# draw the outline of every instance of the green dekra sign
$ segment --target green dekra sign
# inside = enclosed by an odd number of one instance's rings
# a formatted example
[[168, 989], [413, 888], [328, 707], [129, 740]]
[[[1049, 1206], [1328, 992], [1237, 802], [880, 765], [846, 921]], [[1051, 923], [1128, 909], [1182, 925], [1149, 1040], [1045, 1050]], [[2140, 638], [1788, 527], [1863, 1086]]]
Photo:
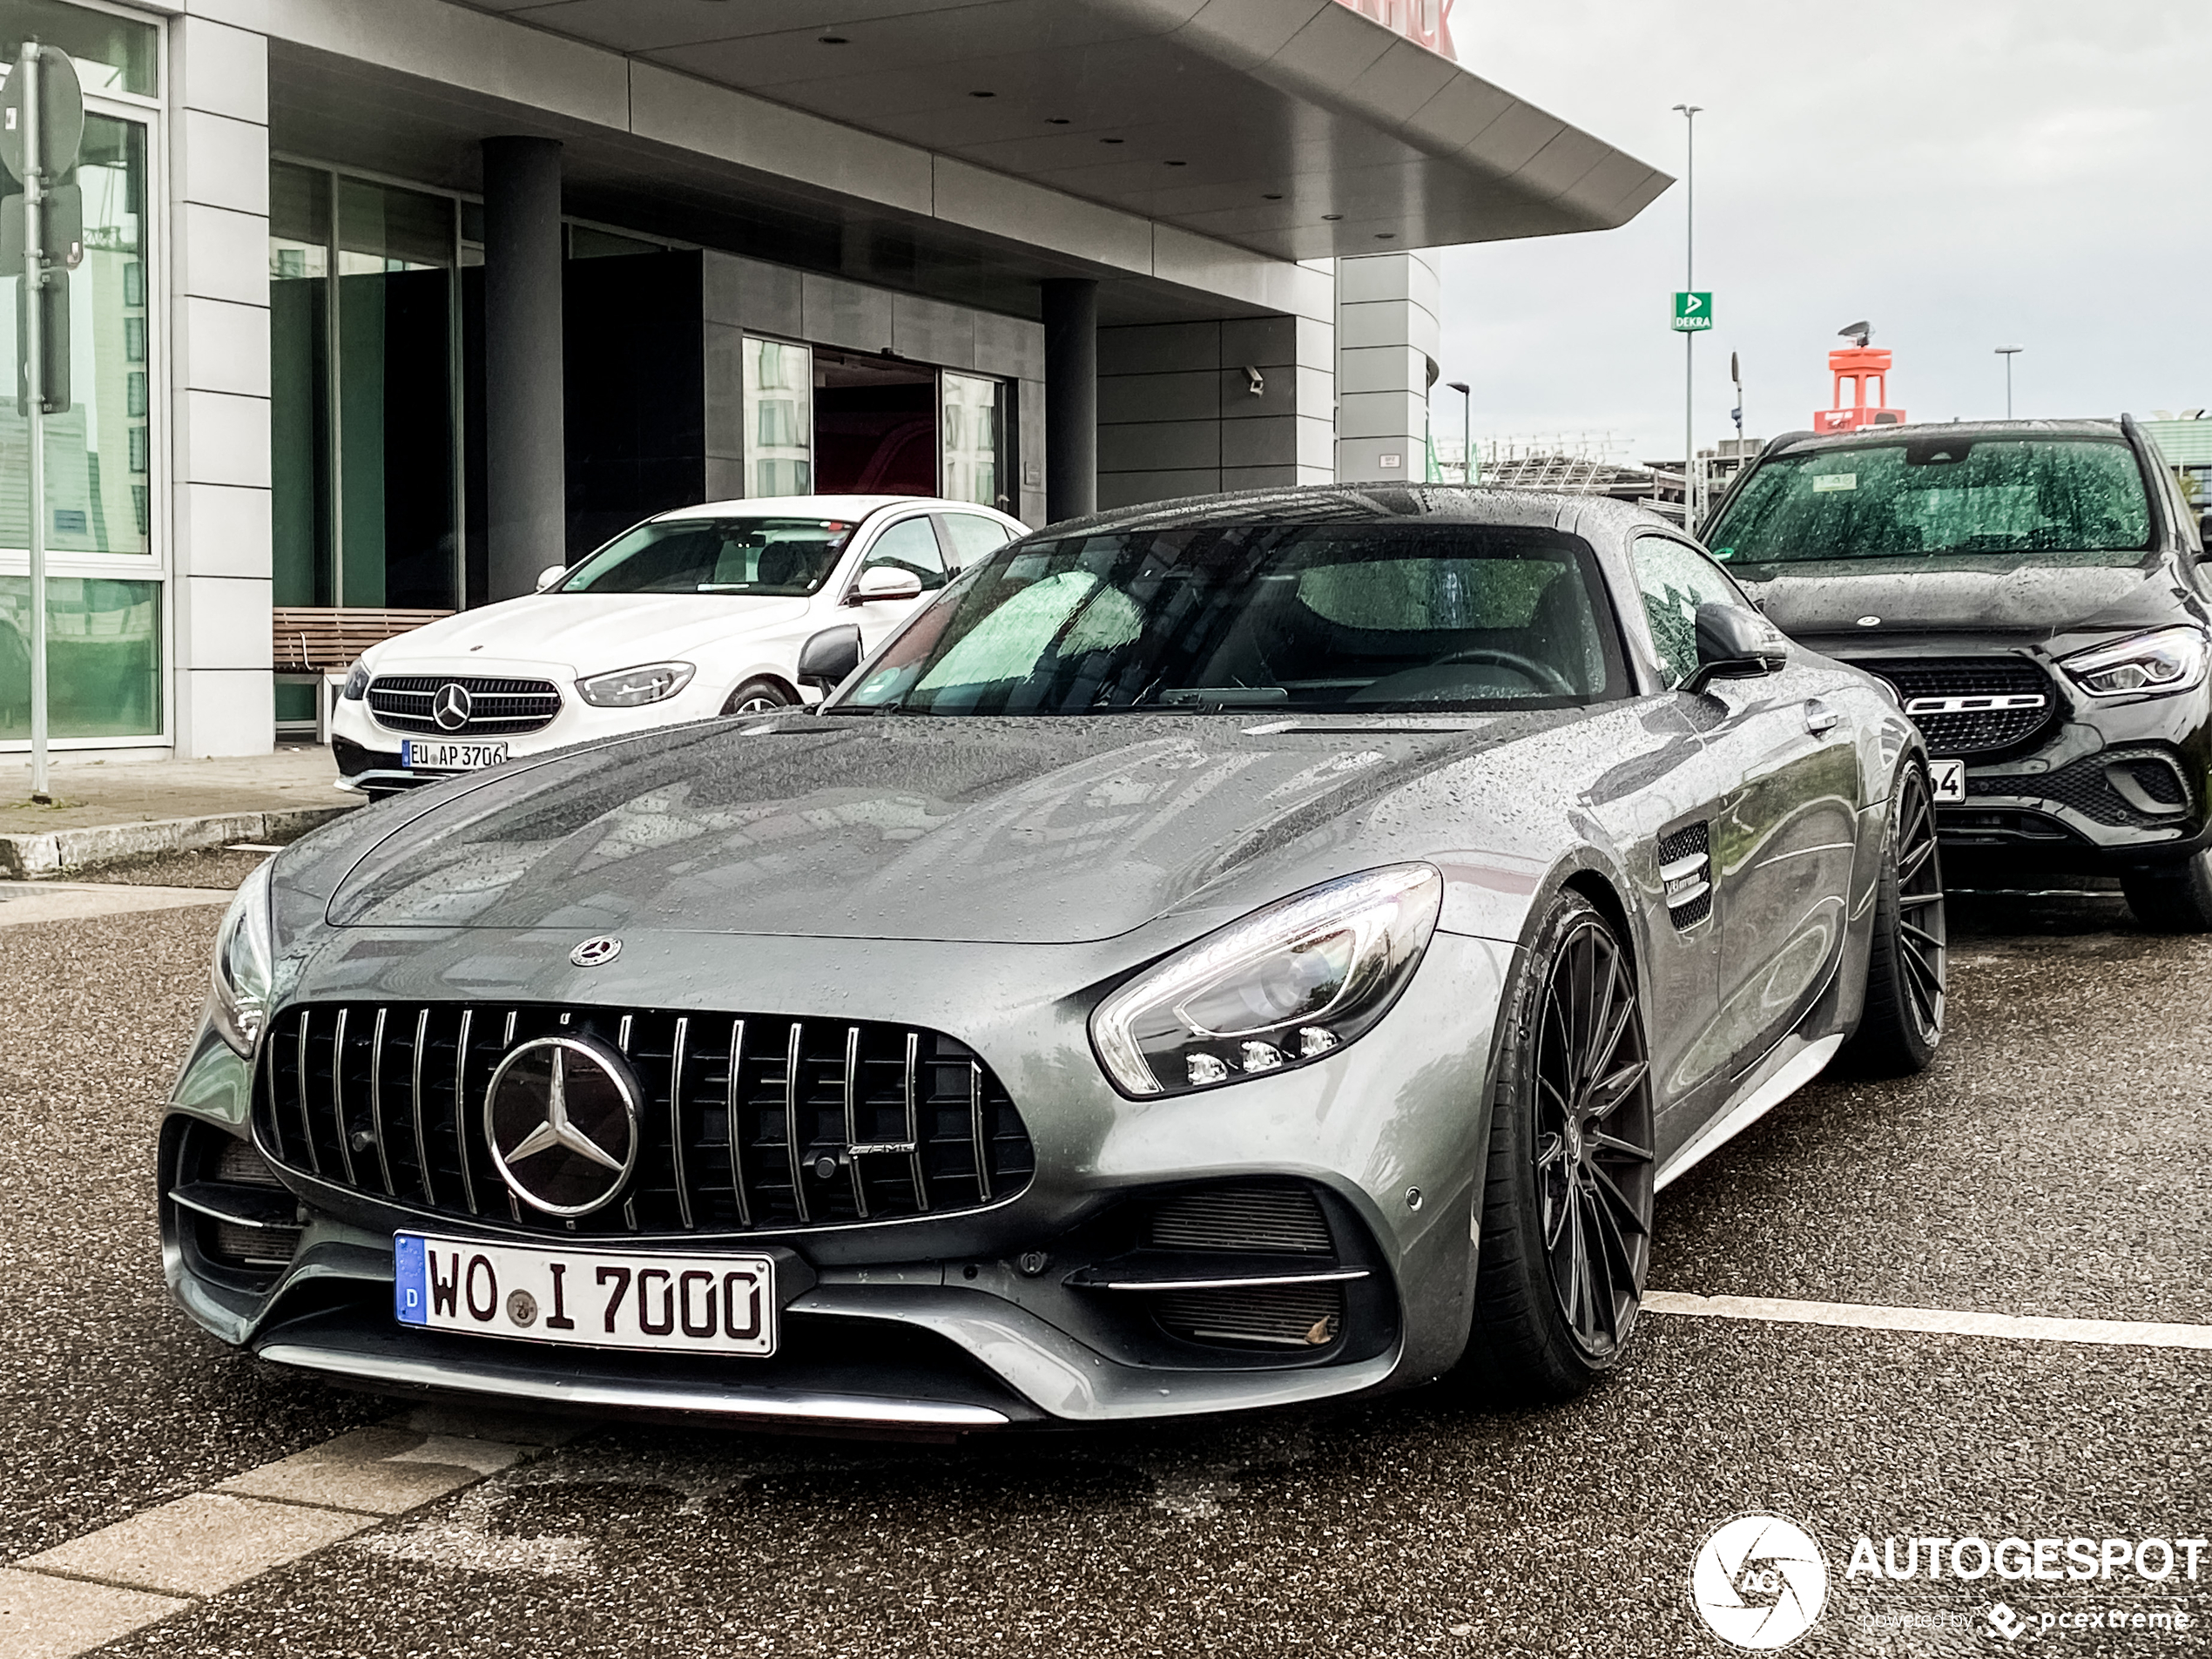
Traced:
[[1690, 332], [1708, 329], [1712, 327], [1712, 295], [1710, 292], [1678, 292], [1673, 294], [1672, 328], [1677, 332]]

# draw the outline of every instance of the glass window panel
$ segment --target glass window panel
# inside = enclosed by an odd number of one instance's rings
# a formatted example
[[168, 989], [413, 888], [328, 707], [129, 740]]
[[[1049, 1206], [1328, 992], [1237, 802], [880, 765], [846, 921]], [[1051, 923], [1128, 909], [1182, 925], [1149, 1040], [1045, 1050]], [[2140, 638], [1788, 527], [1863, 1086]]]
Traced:
[[1002, 383], [998, 381], [945, 372], [942, 375], [941, 493], [948, 498], [1004, 508], [1008, 504], [1001, 500]]
[[[143, 377], [150, 347], [145, 262], [150, 256], [145, 208], [145, 129], [137, 123], [89, 114], [74, 181], [83, 193], [84, 259], [65, 279], [69, 286], [71, 408], [44, 419], [48, 547], [56, 553], [151, 553], [146, 516], [138, 506], [133, 481], [145, 477], [151, 442]], [[29, 427], [12, 399], [0, 399], [0, 546], [17, 550], [28, 547]], [[18, 364], [20, 272], [0, 273], [0, 363]]]
[[1671, 685], [1679, 685], [1696, 671], [1698, 661], [1696, 636], [1696, 612], [1704, 604], [1716, 603], [1743, 609], [1747, 604], [1728, 577], [1703, 555], [1683, 544], [1662, 537], [1645, 536], [1633, 544], [1633, 561], [1654, 644]]
[[273, 604], [284, 606], [331, 605], [336, 602], [332, 550], [333, 509], [329, 415], [329, 282], [331, 175], [322, 171], [278, 164], [272, 165], [270, 255]]
[[864, 562], [863, 571], [881, 567], [896, 569], [917, 577], [926, 592], [943, 587], [948, 578], [940, 547], [928, 517], [920, 516], [900, 521], [883, 530], [870, 547]]
[[813, 489], [813, 371], [811, 350], [805, 347], [747, 337], [743, 350], [745, 457], [748, 496], [759, 497], [810, 494]]
[[[163, 728], [159, 662], [161, 587], [155, 582], [49, 577], [46, 589], [50, 732], [58, 738], [158, 735]], [[30, 584], [28, 576], [0, 577], [0, 740], [24, 740], [30, 737], [29, 627]]]
[[80, 84], [86, 91], [119, 91], [149, 97], [157, 95], [158, 32], [154, 24], [71, 5], [62, 0], [0, 0], [0, 54], [10, 66], [19, 57], [23, 42], [28, 36], [66, 51], [75, 62]]

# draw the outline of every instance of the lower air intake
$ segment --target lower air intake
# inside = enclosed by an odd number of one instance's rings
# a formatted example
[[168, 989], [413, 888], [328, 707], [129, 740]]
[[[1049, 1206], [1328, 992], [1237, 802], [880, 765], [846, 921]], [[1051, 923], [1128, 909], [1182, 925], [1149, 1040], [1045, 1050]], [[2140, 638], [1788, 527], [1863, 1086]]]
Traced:
[[1344, 1325], [1344, 1291], [1337, 1284], [1175, 1291], [1153, 1298], [1154, 1316], [1165, 1331], [1189, 1342], [1216, 1345], [1291, 1349], [1324, 1346], [1334, 1340]]
[[1143, 1244], [1157, 1250], [1328, 1254], [1332, 1247], [1328, 1224], [1310, 1187], [1290, 1182], [1264, 1182], [1228, 1185], [1179, 1194], [1157, 1202], [1149, 1215]]

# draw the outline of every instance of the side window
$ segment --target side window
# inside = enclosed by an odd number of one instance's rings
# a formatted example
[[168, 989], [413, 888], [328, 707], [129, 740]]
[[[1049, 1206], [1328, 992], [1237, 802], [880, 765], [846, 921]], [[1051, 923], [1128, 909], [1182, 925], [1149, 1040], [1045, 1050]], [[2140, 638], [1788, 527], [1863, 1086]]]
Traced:
[[1670, 685], [1680, 685], [1696, 668], [1696, 620], [1698, 607], [1708, 603], [1723, 603], [1740, 609], [1748, 608], [1742, 595], [1719, 567], [1704, 554], [1683, 543], [1659, 536], [1643, 536], [1632, 543], [1632, 558], [1653, 641]]
[[962, 570], [1012, 540], [1012, 533], [1001, 523], [976, 514], [947, 513], [939, 521], [948, 538], [954, 568]]
[[948, 577], [934, 530], [927, 516], [915, 516], [895, 523], [879, 535], [865, 557], [861, 570], [887, 566], [906, 570], [919, 577], [926, 592], [944, 587]]

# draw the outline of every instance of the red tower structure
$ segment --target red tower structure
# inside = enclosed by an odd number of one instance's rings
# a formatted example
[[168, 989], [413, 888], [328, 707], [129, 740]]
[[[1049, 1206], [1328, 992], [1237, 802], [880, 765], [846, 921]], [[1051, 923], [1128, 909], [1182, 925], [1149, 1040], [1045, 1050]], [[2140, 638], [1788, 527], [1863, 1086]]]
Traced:
[[1903, 424], [1906, 420], [1905, 410], [1886, 406], [1886, 380], [1893, 355], [1889, 350], [1870, 347], [1871, 327], [1864, 321], [1847, 326], [1838, 334], [1853, 341], [1853, 345], [1831, 350], [1828, 362], [1833, 376], [1833, 408], [1813, 414], [1814, 430], [1821, 433], [1841, 432], [1872, 426]]

